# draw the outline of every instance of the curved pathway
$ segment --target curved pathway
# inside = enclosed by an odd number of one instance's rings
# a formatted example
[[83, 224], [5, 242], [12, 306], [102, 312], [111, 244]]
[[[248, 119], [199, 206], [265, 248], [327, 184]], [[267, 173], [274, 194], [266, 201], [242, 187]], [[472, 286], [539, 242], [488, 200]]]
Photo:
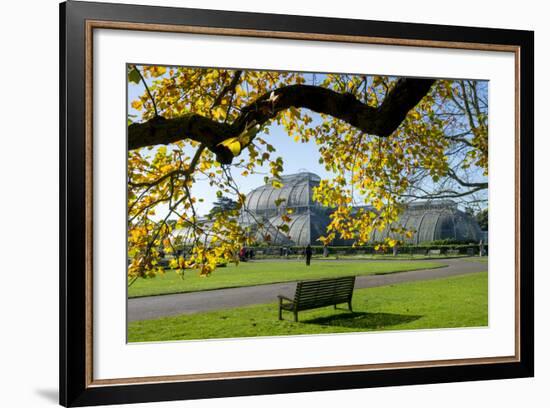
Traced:
[[[127, 306], [127, 316], [128, 322], [151, 319], [162, 317], [232, 308], [242, 306], [275, 302], [279, 294], [293, 298], [296, 282], [287, 282], [234, 288], [211, 290], [178, 294], [162, 295], [128, 299]], [[379, 275], [357, 276], [355, 285], [356, 289], [389, 285], [404, 282], [426, 280], [486, 271], [488, 264], [465, 258], [440, 260], [448, 266], [440, 268], [401, 272]]]

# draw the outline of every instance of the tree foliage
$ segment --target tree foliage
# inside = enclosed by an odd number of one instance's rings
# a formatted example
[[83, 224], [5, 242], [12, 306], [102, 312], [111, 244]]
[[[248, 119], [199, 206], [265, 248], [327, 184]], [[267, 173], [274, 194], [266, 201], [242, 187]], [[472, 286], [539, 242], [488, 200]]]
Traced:
[[221, 213], [232, 211], [238, 208], [238, 202], [229, 197], [222, 196], [219, 197], [213, 202], [212, 207], [209, 213], [210, 216], [215, 216]]
[[[159, 262], [159, 253], [174, 254], [171, 266], [182, 273], [189, 268], [197, 268], [206, 276], [222, 261], [237, 261], [238, 248], [252, 243], [253, 237], [237, 222], [239, 213], [246, 212], [245, 197], [236, 184], [233, 173], [237, 171], [245, 177], [268, 167], [267, 180], [279, 189], [284, 168], [284, 157], [279, 157], [274, 141], [270, 139], [270, 127], [279, 126], [297, 143], [315, 142], [320, 154], [320, 162], [334, 177], [322, 180], [314, 193], [315, 200], [334, 209], [324, 242], [328, 243], [337, 237], [352, 239], [358, 244], [366, 243], [373, 231], [391, 227], [398, 233], [408, 235], [412, 232], [394, 226], [405, 202], [412, 198], [433, 197], [449, 195], [449, 182], [456, 186], [454, 195], [468, 196], [487, 187], [486, 180], [471, 180], [486, 177], [488, 166], [486, 101], [477, 93], [486, 94], [476, 81], [431, 80], [360, 75], [326, 74], [152, 66], [128, 66], [128, 83], [144, 85], [144, 93], [130, 104], [142, 117], [136, 122], [128, 121], [128, 210], [129, 278], [150, 277], [162, 272]], [[236, 204], [226, 211], [213, 211], [206, 219], [199, 217], [195, 205], [202, 199], [192, 194], [193, 186], [199, 180], [206, 180], [219, 198], [230, 197]], [[290, 222], [291, 214], [282, 214], [283, 222]], [[389, 238], [387, 245], [395, 245], [397, 241]], [[352, 213], [352, 204], [362, 206]], [[178, 245], [186, 248], [185, 252], [178, 251]], [[427, 186], [440, 190], [430, 192]]]
[[489, 216], [488, 215], [488, 208], [485, 208], [476, 214], [476, 219], [482, 231], [488, 231]]

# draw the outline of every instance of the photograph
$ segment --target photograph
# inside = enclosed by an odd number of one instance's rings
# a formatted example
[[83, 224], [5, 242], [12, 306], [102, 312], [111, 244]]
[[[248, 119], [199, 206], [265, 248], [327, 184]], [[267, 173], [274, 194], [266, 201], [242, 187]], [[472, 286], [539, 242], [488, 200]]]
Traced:
[[492, 83], [486, 78], [398, 77], [382, 73], [282, 71], [254, 68], [165, 65], [151, 62], [126, 63], [126, 140], [127, 232], [126, 339], [130, 343], [315, 335], [387, 331], [438, 330], [461, 328], [485, 328], [489, 326], [488, 280], [489, 238], [489, 94]]

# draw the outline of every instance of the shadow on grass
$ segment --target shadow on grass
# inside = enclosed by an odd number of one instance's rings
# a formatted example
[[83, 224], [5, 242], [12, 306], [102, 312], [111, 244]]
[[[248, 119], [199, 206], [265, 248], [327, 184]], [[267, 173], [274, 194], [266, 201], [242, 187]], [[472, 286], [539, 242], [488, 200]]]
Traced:
[[313, 324], [325, 326], [335, 326], [359, 329], [382, 329], [386, 327], [400, 324], [409, 323], [419, 319], [424, 316], [416, 315], [406, 315], [387, 313], [346, 312], [342, 314], [300, 321], [305, 324]]

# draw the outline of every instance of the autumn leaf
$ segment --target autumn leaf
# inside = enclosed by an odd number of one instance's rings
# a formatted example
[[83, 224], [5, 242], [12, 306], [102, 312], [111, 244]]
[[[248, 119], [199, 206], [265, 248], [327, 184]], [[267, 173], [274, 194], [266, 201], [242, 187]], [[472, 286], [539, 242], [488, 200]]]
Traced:
[[217, 145], [222, 146], [223, 146], [230, 150], [232, 154], [236, 156], [240, 153], [241, 149], [241, 143], [238, 137], [234, 137], [225, 140]]
[[284, 214], [282, 216], [281, 214], [281, 218], [284, 222], [288, 223], [291, 222], [291, 218], [288, 215]]
[[154, 67], [150, 67], [149, 70], [150, 74], [154, 77], [158, 77], [164, 75], [166, 72], [166, 67], [162, 66], [152, 66]]

